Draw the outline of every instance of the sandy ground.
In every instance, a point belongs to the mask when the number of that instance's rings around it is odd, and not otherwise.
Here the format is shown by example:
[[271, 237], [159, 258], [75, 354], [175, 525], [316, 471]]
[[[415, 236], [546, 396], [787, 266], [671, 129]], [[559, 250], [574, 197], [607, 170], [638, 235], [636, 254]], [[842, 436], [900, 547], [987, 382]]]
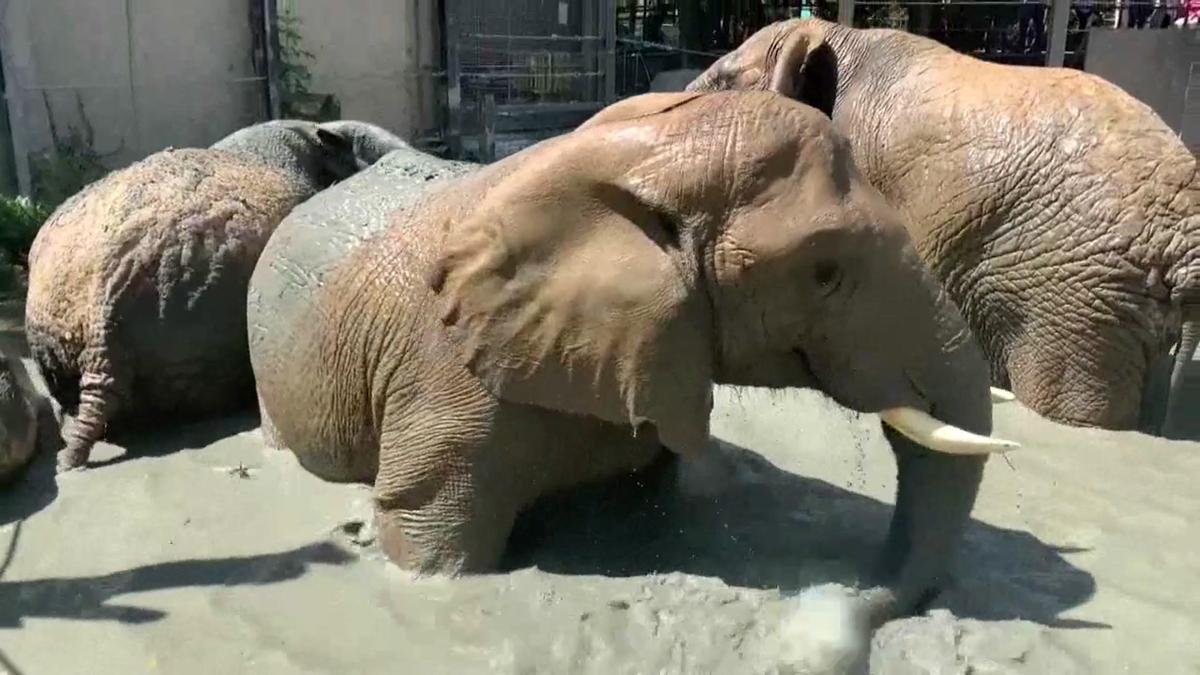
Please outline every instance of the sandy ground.
[[[29, 675], [171, 673], [790, 673], [788, 624], [798, 588], [829, 581], [851, 584], [870, 559], [889, 519], [894, 465], [873, 416], [851, 416], [815, 393], [717, 390], [715, 459], [729, 478], [716, 496], [687, 496], [667, 484], [638, 486], [629, 481], [589, 489], [545, 504], [519, 523], [504, 573], [458, 579], [414, 579], [384, 562], [361, 526], [370, 513], [366, 488], [323, 483], [304, 472], [288, 453], [265, 449], [253, 418], [232, 419], [155, 433], [96, 449], [94, 470], [54, 478], [51, 457], [42, 457], [23, 480], [0, 495], [0, 672]], [[890, 623], [873, 637], [871, 673], [1200, 673], [1200, 443], [1162, 441], [1138, 434], [1075, 430], [1048, 423], [1014, 403], [996, 407], [998, 433], [1025, 443], [1024, 449], [990, 462], [955, 581], [928, 616]]]

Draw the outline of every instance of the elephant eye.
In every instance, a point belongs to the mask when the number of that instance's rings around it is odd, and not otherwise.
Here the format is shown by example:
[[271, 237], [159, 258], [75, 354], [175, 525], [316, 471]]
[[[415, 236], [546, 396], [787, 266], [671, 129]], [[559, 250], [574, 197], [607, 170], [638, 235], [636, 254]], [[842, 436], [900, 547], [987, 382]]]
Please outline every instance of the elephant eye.
[[829, 260], [822, 260], [816, 264], [814, 272], [814, 280], [824, 295], [829, 295], [836, 291], [840, 284], [842, 276], [840, 267], [836, 262]]

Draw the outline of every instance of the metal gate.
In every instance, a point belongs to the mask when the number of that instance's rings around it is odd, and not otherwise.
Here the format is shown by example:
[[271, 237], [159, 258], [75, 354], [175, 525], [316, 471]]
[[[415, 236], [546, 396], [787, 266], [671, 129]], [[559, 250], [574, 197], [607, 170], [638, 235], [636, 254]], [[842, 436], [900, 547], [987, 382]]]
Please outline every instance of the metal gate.
[[570, 130], [614, 99], [615, 0], [445, 0], [445, 31], [448, 117], [447, 144], [452, 155], [486, 161], [503, 157], [537, 141]]

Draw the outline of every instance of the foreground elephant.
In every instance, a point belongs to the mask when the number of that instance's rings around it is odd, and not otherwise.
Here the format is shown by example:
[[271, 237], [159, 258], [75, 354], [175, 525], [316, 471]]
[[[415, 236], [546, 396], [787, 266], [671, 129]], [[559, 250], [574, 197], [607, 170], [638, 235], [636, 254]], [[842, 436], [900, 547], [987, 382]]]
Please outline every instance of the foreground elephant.
[[688, 90], [769, 89], [822, 108], [849, 139], [862, 172], [904, 215], [918, 249], [960, 307], [991, 362], [994, 382], [1046, 417], [1070, 424], [1127, 430], [1138, 425], [1140, 411], [1149, 427], [1157, 427], [1160, 372], [1170, 369], [1169, 348], [1179, 341], [1163, 428], [1168, 435], [1182, 415], [1180, 395], [1184, 365], [1191, 359], [1200, 333], [1200, 195], [1196, 159], [1152, 110], [1103, 79], [1072, 70], [995, 65], [959, 54], [931, 40], [891, 29], [856, 30], [818, 20], [789, 20], [764, 28], [690, 84]]
[[390, 148], [403, 147], [403, 141], [378, 127], [354, 121], [324, 125], [290, 120], [263, 123], [236, 132], [207, 149], [168, 149], [97, 181], [59, 207], [41, 229], [31, 249], [26, 328], [30, 350], [56, 398], [66, 407], [78, 406], [75, 423], [66, 429], [59, 468], [83, 467], [93, 446], [112, 422], [157, 416], [192, 417], [232, 410], [250, 402], [254, 391], [246, 344], [245, 289], [259, 253], [276, 226], [293, 207], [334, 182], [346, 178]]
[[[488, 570], [498, 562], [516, 514], [545, 493], [644, 468], [665, 448], [688, 458], [707, 452], [713, 382], [774, 387], [815, 387], [857, 411], [879, 411], [898, 428], [942, 450], [934, 453], [889, 430], [900, 468], [898, 503], [880, 573], [883, 586], [873, 594], [877, 619], [913, 609], [937, 587], [952, 557], [977, 493], [986, 452], [1009, 446], [937, 422], [922, 410], [979, 434], [990, 433], [991, 417], [986, 364], [956, 309], [920, 262], [897, 216], [859, 176], [846, 144], [816, 110], [771, 94], [740, 93], [715, 96], [646, 94], [607, 108], [579, 129], [462, 176], [425, 181], [438, 171], [423, 168], [370, 184], [368, 171], [292, 213], [268, 244], [252, 278], [248, 306], [252, 358], [262, 411], [276, 441], [293, 451], [305, 468], [326, 480], [373, 483], [380, 543], [392, 561], [409, 569], [454, 573]], [[403, 193], [403, 205], [372, 235], [342, 219], [370, 224], [379, 188]], [[365, 198], [368, 214], [355, 214], [353, 204]]]

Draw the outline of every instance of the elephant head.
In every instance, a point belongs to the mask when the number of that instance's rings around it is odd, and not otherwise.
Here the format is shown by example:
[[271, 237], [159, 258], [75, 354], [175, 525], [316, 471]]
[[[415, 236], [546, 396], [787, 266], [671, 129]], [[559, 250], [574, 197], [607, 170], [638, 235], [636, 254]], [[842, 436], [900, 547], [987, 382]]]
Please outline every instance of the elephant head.
[[685, 87], [686, 91], [698, 92], [724, 90], [759, 90], [772, 91], [809, 104], [832, 118], [838, 92], [839, 68], [854, 67], [852, 63], [841, 64], [831, 43], [840, 43], [843, 37], [839, 32], [831, 35], [829, 29], [836, 25], [817, 20], [787, 20], [768, 25], [750, 36], [735, 50], [724, 55]]
[[350, 140], [353, 154], [360, 169], [372, 165], [385, 155], [395, 150], [410, 148], [409, 144], [394, 134], [376, 125], [354, 120], [340, 120], [323, 123], [317, 129], [317, 134], [332, 135]]
[[359, 121], [337, 121], [320, 124], [303, 120], [275, 120], [240, 129], [214, 144], [212, 148], [242, 154], [290, 172], [308, 183], [314, 191], [323, 189], [356, 173], [392, 150], [409, 147], [403, 140], [378, 126]]
[[884, 560], [881, 616], [911, 609], [939, 583], [973, 505], [986, 454], [1012, 445], [982, 436], [991, 432], [988, 367], [959, 313], [919, 258], [897, 214], [860, 175], [845, 141], [815, 109], [772, 94], [649, 94], [609, 106], [561, 141], [514, 158], [468, 216], [448, 222], [443, 256], [431, 283], [445, 303], [443, 321], [464, 347], [469, 368], [499, 398], [639, 427], [648, 425], [666, 446], [687, 458], [707, 448], [712, 384], [817, 388], [848, 408], [879, 413], [899, 434], [889, 432], [901, 467], [898, 504]]

